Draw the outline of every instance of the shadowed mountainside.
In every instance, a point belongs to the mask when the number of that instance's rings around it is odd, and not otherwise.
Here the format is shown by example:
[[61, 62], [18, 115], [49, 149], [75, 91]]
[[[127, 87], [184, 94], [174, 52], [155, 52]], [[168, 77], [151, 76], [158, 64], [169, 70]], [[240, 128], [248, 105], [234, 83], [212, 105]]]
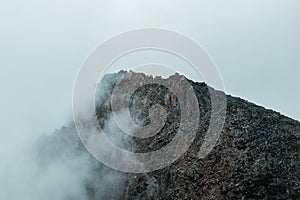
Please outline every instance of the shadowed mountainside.
[[[193, 87], [199, 103], [200, 117], [200, 122], [196, 137], [188, 151], [175, 162], [166, 168], [149, 173], [141, 174], [130, 174], [116, 171], [105, 166], [92, 158], [87, 152], [79, 140], [73, 123], [57, 131], [53, 135], [41, 139], [39, 157], [41, 163], [44, 156], [53, 159], [61, 159], [85, 155], [89, 166], [89, 174], [85, 177], [83, 185], [86, 189], [86, 199], [93, 199], [300, 199], [300, 123], [281, 114], [238, 98], [227, 95], [227, 111], [225, 124], [222, 133], [216, 146], [205, 158], [199, 159], [198, 154], [208, 127], [210, 118], [211, 104], [208, 87], [205, 83], [198, 83], [188, 80]], [[180, 121], [180, 106], [176, 97], [165, 87], [154, 84], [148, 84], [140, 87], [132, 96], [130, 105], [131, 117], [138, 124], [144, 126], [149, 124], [149, 109], [152, 105], [159, 104], [167, 110], [167, 117], [164, 126], [159, 133], [152, 137], [145, 139], [135, 138], [125, 139], [121, 137], [113, 140], [119, 146], [129, 151], [138, 152], [155, 151], [166, 145], [176, 134]], [[103, 79], [97, 93], [96, 113], [101, 127], [105, 130], [109, 138], [116, 136], [105, 126], [111, 115], [111, 107], [110, 103], [111, 93], [115, 84], [124, 74], [131, 73], [131, 80], [135, 80], [136, 73], [123, 71], [116, 74], [108, 74]], [[177, 74], [168, 79], [176, 85], [176, 78], [183, 77]], [[51, 143], [58, 144], [54, 150]]]

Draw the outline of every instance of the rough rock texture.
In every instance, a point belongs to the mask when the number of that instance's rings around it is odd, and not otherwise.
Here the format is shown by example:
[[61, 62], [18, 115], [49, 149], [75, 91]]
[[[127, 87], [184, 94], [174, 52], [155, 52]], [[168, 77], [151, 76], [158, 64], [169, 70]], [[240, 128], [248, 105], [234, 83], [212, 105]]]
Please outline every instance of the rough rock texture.
[[[208, 87], [205, 83], [195, 83], [189, 80], [193, 87], [199, 102], [201, 117], [197, 135], [189, 150], [174, 163], [166, 168], [146, 174], [129, 174], [115, 171], [104, 166], [100, 163], [96, 163], [91, 176], [86, 183], [88, 199], [300, 199], [300, 122], [294, 120], [284, 116], [277, 112], [272, 111], [239, 98], [227, 96], [227, 112], [225, 125], [218, 143], [210, 154], [202, 160], [197, 156], [209, 123], [211, 106]], [[121, 147], [136, 152], [144, 152], [156, 150], [167, 144], [175, 136], [180, 120], [180, 107], [177, 100], [167, 88], [154, 84], [140, 87], [134, 94], [130, 106], [132, 117], [138, 123], [143, 122], [143, 126], [150, 122], [148, 116], [150, 106], [158, 103], [164, 106], [168, 113], [165, 125], [159, 134], [147, 139], [140, 139], [134, 138]], [[105, 126], [105, 119], [109, 118], [111, 110], [110, 105], [110, 94], [116, 81], [128, 72], [122, 72], [106, 76], [103, 83], [96, 111], [101, 126]], [[107, 186], [104, 193], [99, 186], [105, 173], [116, 173], [119, 177], [117, 181]], [[80, 151], [86, 151], [79, 144]], [[136, 74], [131, 72], [133, 81]], [[73, 133], [75, 128], [69, 128]], [[56, 137], [60, 137], [58, 132]]]

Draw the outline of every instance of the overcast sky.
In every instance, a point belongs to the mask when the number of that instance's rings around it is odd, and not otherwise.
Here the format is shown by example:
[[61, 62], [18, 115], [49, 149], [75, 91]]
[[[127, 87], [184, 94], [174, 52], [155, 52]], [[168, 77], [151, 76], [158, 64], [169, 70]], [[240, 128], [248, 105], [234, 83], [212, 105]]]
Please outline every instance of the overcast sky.
[[[222, 76], [226, 92], [282, 113], [300, 121], [300, 81], [299, 77], [300, 71], [300, 0], [294, 0], [192, 0], [92, 0], [25, 0], [0, 0], [0, 100], [1, 119], [0, 134], [0, 199], [31, 199], [51, 198], [54, 193], [61, 200], [66, 191], [73, 190], [74, 179], [65, 179], [67, 172], [71, 173], [68, 168], [57, 167], [45, 174], [41, 174], [38, 163], [33, 163], [29, 149], [33, 141], [42, 134], [49, 134], [72, 119], [72, 93], [74, 80], [81, 64], [95, 47], [112, 36], [125, 31], [146, 27], [159, 27], [181, 32], [192, 38], [205, 48], [216, 64]], [[126, 66], [138, 64], [142, 61], [149, 62], [154, 57], [156, 62], [169, 62], [177, 67], [178, 71], [193, 79], [193, 72], [181, 60], [162, 54], [142, 55], [138, 53], [118, 63]]]
[[[252, 0], [246, 1], [230, 0], [226, 1], [198, 0], [182, 1], [174, 0], [152, 1], [138, 0], [80, 1], [76, 0], [48, 1], [33, 0], [23, 1], [13, 1], [0, 2], [0, 21], [1, 27], [0, 36], [1, 92], [2, 132], [8, 132], [12, 135], [16, 134], [17, 138], [25, 139], [28, 131], [36, 133], [49, 132], [63, 125], [67, 120], [71, 119], [71, 101], [73, 83], [80, 65], [92, 50], [99, 44], [112, 36], [124, 31], [145, 27], [160, 27], [178, 31], [191, 37], [204, 47], [215, 62], [222, 76], [227, 93], [235, 95], [280, 112], [295, 119], [300, 119], [300, 82], [299, 78], [300, 68], [299, 54], [300, 50], [300, 2], [296, 0]], [[184, 68], [183, 72], [188, 76], [189, 71]], [[8, 138], [2, 134], [2, 138]]]

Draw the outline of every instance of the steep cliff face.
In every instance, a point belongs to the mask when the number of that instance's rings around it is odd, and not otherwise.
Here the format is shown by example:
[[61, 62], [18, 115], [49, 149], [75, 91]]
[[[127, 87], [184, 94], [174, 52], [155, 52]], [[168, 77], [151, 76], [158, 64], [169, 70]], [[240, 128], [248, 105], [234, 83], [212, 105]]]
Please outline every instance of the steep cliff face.
[[[73, 124], [67, 127], [68, 131], [57, 131], [55, 135], [48, 138], [45, 143], [68, 138], [69, 141], [75, 141], [77, 154], [88, 154], [91, 164], [89, 176], [84, 181], [87, 199], [300, 199], [300, 123], [278, 113], [253, 104], [239, 98], [227, 96], [227, 111], [225, 125], [217, 144], [207, 157], [201, 159], [197, 156], [209, 124], [211, 109], [211, 104], [208, 86], [204, 83], [196, 83], [188, 80], [193, 87], [199, 103], [200, 119], [199, 128], [195, 139], [187, 152], [171, 165], [159, 170], [150, 173], [140, 174], [131, 174], [119, 172], [109, 168], [96, 161], [87, 153], [77, 138], [75, 129]], [[113, 133], [107, 130], [107, 136], [118, 145], [124, 149], [135, 152], [145, 152], [157, 150], [169, 143], [176, 134], [180, 121], [181, 114], [180, 105], [176, 96], [165, 87], [155, 84], [142, 85], [135, 91], [131, 98], [130, 105], [130, 113], [133, 120], [138, 124], [142, 126], [149, 124], [149, 108], [158, 103], [165, 108], [167, 115], [163, 127], [158, 134], [146, 139], [137, 138], [115, 139]], [[96, 112], [99, 123], [104, 129], [111, 115], [111, 107], [110, 103], [111, 93], [115, 84], [126, 72], [106, 75], [98, 89]], [[71, 147], [62, 146], [54, 150], [46, 149], [41, 146], [43, 156]], [[130, 72], [131, 80], [139, 81], [137, 74]], [[176, 84], [175, 80], [177, 75], [168, 79]]]

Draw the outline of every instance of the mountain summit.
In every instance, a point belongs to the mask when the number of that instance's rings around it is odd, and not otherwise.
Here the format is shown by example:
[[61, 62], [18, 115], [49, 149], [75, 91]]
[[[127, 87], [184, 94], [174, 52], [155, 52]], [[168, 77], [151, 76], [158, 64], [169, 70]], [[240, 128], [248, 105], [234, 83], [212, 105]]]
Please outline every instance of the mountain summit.
[[[144, 174], [132, 174], [116, 171], [105, 166], [90, 156], [79, 140], [73, 123], [57, 131], [51, 136], [45, 137], [40, 147], [40, 158], [49, 156], [53, 159], [61, 159], [62, 154], [72, 157], [87, 155], [88, 159], [83, 165], [90, 165], [89, 172], [83, 183], [86, 193], [86, 199], [300, 199], [300, 122], [289, 118], [271, 110], [256, 105], [245, 100], [227, 95], [227, 107], [225, 123], [217, 143], [211, 152], [205, 158], [199, 158], [198, 153], [203, 143], [205, 134], [209, 126], [212, 108], [209, 90], [214, 90], [204, 83], [197, 83], [186, 79], [192, 86], [199, 104], [200, 118], [196, 136], [188, 150], [177, 160], [165, 168]], [[117, 82], [125, 75], [130, 75], [132, 81], [138, 81], [141, 74], [123, 71], [118, 73], [106, 75], [97, 89], [96, 98], [96, 114], [99, 124], [106, 133], [107, 137], [116, 145], [128, 151], [142, 153], [152, 151], [156, 151], [165, 146], [176, 136], [182, 115], [180, 104], [176, 95], [163, 86], [156, 84], [143, 84], [132, 94], [129, 105], [130, 115], [133, 121], [140, 126], [145, 127], [151, 123], [150, 117], [153, 105], [159, 104], [165, 109], [163, 126], [158, 133], [148, 138], [131, 137], [127, 135], [121, 136], [115, 134], [117, 125], [112, 120], [111, 94]], [[176, 84], [176, 78], [185, 78], [177, 74], [165, 80]], [[51, 143], [60, 143], [55, 149], [51, 148]]]

